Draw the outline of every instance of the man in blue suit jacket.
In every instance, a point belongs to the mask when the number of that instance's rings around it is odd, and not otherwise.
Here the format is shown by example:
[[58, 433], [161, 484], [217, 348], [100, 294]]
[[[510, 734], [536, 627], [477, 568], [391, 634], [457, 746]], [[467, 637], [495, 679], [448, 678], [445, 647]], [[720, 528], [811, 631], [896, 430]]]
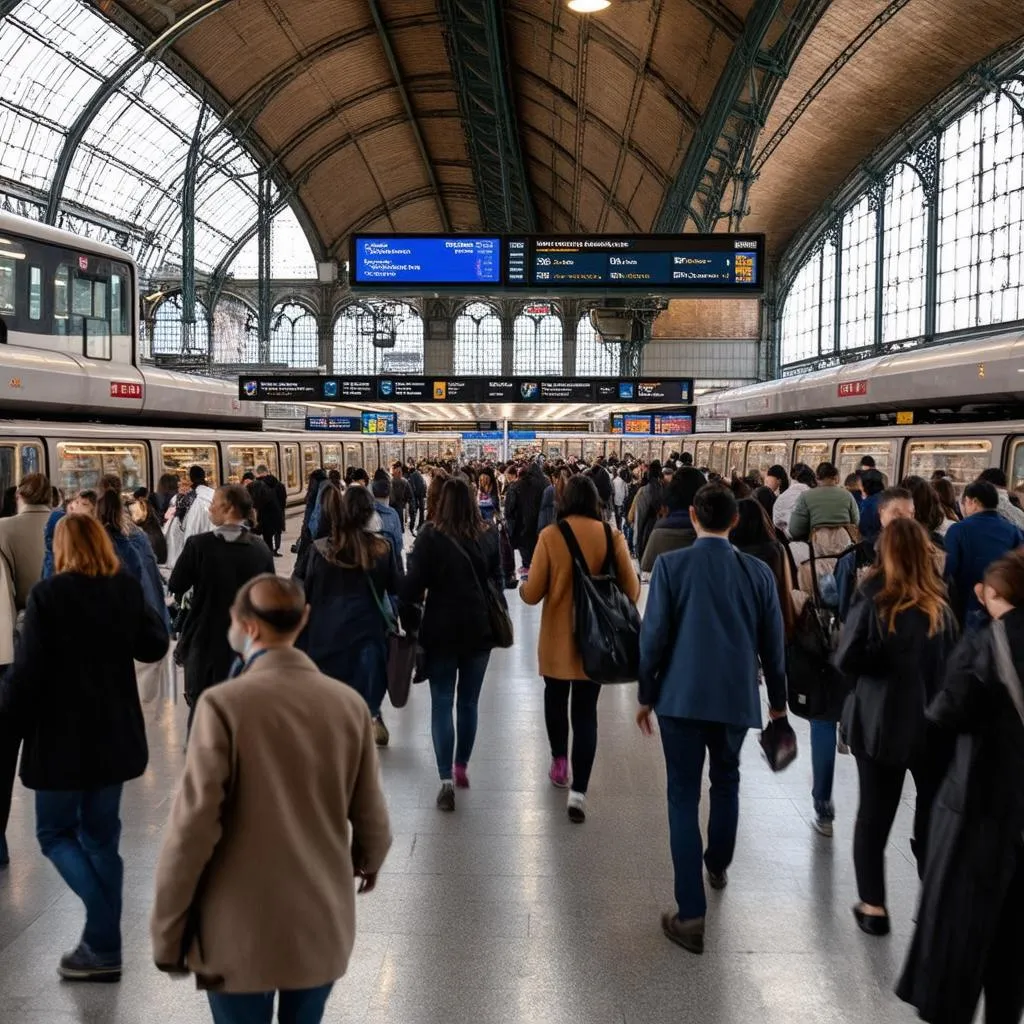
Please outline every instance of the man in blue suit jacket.
[[974, 591], [975, 585], [982, 580], [989, 565], [1024, 543], [1024, 535], [1018, 527], [998, 514], [999, 495], [995, 486], [988, 481], [978, 480], [966, 487], [960, 502], [965, 518], [949, 527], [944, 539], [946, 554], [945, 573], [951, 584], [953, 602], [957, 615], [966, 630], [979, 629], [987, 619], [987, 614], [978, 601]]
[[733, 548], [727, 536], [738, 521], [737, 502], [730, 489], [720, 485], [707, 485], [697, 492], [689, 515], [699, 538], [692, 547], [663, 554], [655, 563], [641, 634], [638, 725], [646, 735], [652, 734], [651, 712], [657, 714], [667, 768], [670, 836], [678, 911], [662, 915], [663, 932], [672, 941], [695, 953], [702, 953], [706, 900], [701, 870], [702, 846], [699, 811], [705, 749], [710, 757], [710, 814], [707, 851], [703, 858], [712, 888], [724, 888], [734, 850], [738, 823], [739, 757], [747, 730], [762, 727], [757, 663], [764, 671], [772, 719], [786, 714], [786, 684], [783, 622], [775, 578], [766, 564]]

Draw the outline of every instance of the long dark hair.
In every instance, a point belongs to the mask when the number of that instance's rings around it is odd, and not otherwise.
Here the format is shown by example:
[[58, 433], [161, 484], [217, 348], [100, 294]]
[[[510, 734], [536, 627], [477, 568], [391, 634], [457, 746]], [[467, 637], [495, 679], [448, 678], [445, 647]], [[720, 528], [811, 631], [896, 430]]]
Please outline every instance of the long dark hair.
[[464, 478], [452, 477], [444, 481], [438, 496], [436, 512], [433, 522], [437, 531], [454, 539], [475, 542], [486, 528], [470, 485]]
[[558, 503], [557, 514], [558, 521], [573, 515], [602, 521], [599, 496], [596, 486], [591, 478], [583, 473], [571, 476], [566, 482]]
[[742, 549], [748, 547], [769, 543], [776, 540], [776, 531], [766, 511], [760, 502], [750, 496], [738, 500], [737, 510], [739, 518], [737, 524], [730, 532], [729, 538], [732, 544]]
[[308, 482], [307, 491], [305, 497], [305, 506], [312, 507], [316, 500], [321, 483], [327, 479], [327, 474], [325, 470], [321, 468], [317, 468], [311, 472]]
[[776, 464], [768, 468], [766, 472], [766, 476], [775, 477], [779, 482], [779, 494], [783, 493], [789, 488], [790, 482], [789, 476], [784, 468], [780, 465]]
[[114, 490], [105, 490], [100, 496], [96, 505], [96, 517], [100, 524], [112, 534], [119, 534], [126, 537], [128, 531], [128, 525], [126, 521], [124, 505], [120, 493]]
[[373, 568], [376, 561], [388, 549], [388, 541], [367, 531], [375, 511], [372, 496], [367, 488], [360, 486], [351, 486], [343, 493], [333, 487], [327, 488], [322, 502], [329, 527], [327, 550], [329, 559], [337, 564], [357, 567], [367, 571]]
[[931, 485], [938, 498], [945, 517], [954, 521], [960, 521], [962, 516], [957, 506], [955, 486], [948, 478], [944, 477], [933, 481]]
[[935, 532], [941, 525], [945, 517], [942, 507], [937, 494], [931, 485], [921, 477], [912, 475], [903, 479], [899, 486], [909, 491], [913, 500], [915, 511], [914, 518], [930, 532]]

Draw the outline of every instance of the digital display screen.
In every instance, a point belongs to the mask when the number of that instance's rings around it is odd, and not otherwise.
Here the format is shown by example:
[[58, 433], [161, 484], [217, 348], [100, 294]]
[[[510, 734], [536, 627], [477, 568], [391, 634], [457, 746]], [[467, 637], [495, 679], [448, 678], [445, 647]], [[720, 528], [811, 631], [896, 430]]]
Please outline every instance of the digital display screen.
[[674, 414], [652, 414], [652, 420], [653, 426], [652, 433], [659, 435], [693, 434], [693, 426], [694, 420], [692, 414]]
[[717, 235], [567, 236], [530, 236], [508, 240], [507, 245], [522, 244], [513, 259], [511, 247], [507, 259], [508, 284], [528, 287], [549, 287], [557, 290], [592, 289], [722, 290], [758, 292], [763, 286], [763, 235]]
[[624, 433], [628, 435], [643, 434], [651, 434], [651, 416], [649, 415], [625, 415], [623, 419], [624, 425]]
[[472, 289], [476, 294], [491, 294], [522, 289], [613, 294], [617, 292], [696, 293], [726, 296], [758, 295], [764, 290], [765, 240], [762, 234], [528, 235], [354, 234], [351, 239], [349, 275], [352, 288], [390, 290]]
[[[621, 379], [601, 378], [453, 377], [397, 376], [363, 377], [322, 377], [311, 375], [273, 376], [239, 376], [239, 398], [244, 401], [303, 401], [333, 403], [478, 403], [496, 402], [534, 404], [607, 403], [686, 405], [691, 401], [693, 380], [640, 378]], [[317, 427], [312, 429], [342, 429]]]
[[398, 433], [397, 426], [397, 415], [392, 412], [363, 412], [361, 418], [362, 434], [385, 435], [394, 435]]
[[355, 285], [430, 285], [499, 286], [502, 281], [503, 246], [501, 236], [477, 236], [463, 235], [431, 236], [411, 235], [405, 236], [355, 235], [353, 241], [353, 256], [350, 266], [351, 281]]
[[360, 432], [362, 428], [360, 417], [352, 416], [306, 416], [306, 430], [318, 431]]
[[611, 433], [616, 434], [620, 434], [624, 433], [624, 415], [620, 413], [612, 414], [611, 421]]

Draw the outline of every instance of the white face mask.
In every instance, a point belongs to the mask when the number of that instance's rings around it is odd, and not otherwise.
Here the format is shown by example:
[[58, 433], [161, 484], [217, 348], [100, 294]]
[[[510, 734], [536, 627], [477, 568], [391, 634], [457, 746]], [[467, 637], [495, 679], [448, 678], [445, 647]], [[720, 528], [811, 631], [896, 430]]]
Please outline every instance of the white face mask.
[[229, 645], [233, 651], [246, 658], [248, 655], [253, 643], [252, 638], [245, 632], [232, 623], [228, 631], [227, 637]]

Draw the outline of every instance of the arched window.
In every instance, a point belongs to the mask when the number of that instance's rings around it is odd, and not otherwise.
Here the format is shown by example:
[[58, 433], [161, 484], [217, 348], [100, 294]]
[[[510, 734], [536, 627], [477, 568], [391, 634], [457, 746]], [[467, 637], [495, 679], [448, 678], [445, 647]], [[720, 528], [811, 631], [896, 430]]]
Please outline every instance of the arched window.
[[255, 310], [243, 301], [232, 296], [222, 296], [214, 309], [213, 322], [214, 326], [213, 359], [214, 363], [235, 364], [259, 363], [259, 343], [258, 318]]
[[1024, 243], [1024, 120], [1008, 97], [994, 93], [947, 128], [942, 134], [940, 172], [937, 331], [945, 332], [1024, 318], [1024, 277], [1021, 273]]
[[814, 255], [810, 257], [793, 280], [785, 299], [782, 316], [780, 356], [782, 366], [816, 358], [821, 354], [833, 351], [834, 342], [834, 315], [836, 247], [828, 238]]
[[152, 355], [203, 354], [209, 352], [209, 327], [206, 308], [200, 300], [196, 299], [195, 312], [195, 321], [192, 340], [190, 345], [186, 343], [186, 334], [182, 319], [182, 300], [179, 292], [163, 300], [155, 310], [151, 342]]
[[547, 304], [531, 304], [523, 310], [514, 322], [513, 341], [513, 374], [519, 376], [557, 376], [563, 373], [562, 356], [562, 324], [558, 315]]
[[[417, 310], [405, 303], [366, 303], [352, 303], [342, 309], [335, 321], [333, 336], [334, 342], [334, 373], [360, 375], [422, 373], [424, 345], [423, 322]], [[382, 348], [374, 346], [374, 335], [394, 335], [394, 347]]]
[[299, 368], [316, 368], [319, 364], [317, 319], [314, 313], [306, 307], [294, 301], [277, 304], [272, 314], [270, 335], [269, 362]]
[[905, 164], [900, 164], [886, 186], [884, 210], [884, 252], [882, 302], [882, 343], [922, 336], [925, 330], [925, 287], [927, 239], [927, 206], [923, 184], [917, 171]]
[[482, 302], [475, 302], [468, 305], [456, 319], [454, 329], [453, 372], [460, 375], [479, 375], [502, 374], [502, 330], [501, 321], [494, 308]]
[[866, 347], [874, 344], [874, 325], [876, 280], [876, 232], [877, 218], [868, 196], [866, 195], [844, 215], [842, 230], [842, 277], [840, 283], [841, 308], [840, 317], [840, 351]]
[[592, 325], [589, 314], [584, 314], [577, 325], [576, 342], [576, 360], [575, 375], [582, 377], [618, 376], [620, 369], [620, 346], [603, 341]]

